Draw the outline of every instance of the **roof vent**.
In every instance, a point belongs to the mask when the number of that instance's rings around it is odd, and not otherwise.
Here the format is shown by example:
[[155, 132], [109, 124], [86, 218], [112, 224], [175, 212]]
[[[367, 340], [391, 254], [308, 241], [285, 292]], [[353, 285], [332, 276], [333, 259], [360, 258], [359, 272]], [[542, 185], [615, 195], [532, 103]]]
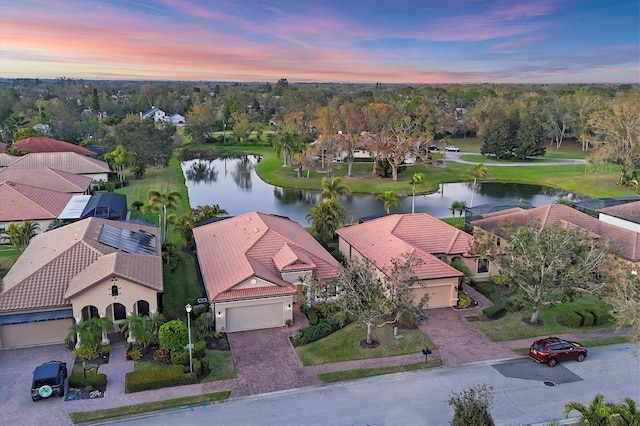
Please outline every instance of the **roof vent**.
[[254, 228], [254, 232], [256, 233], [260, 232], [259, 228], [255, 227], [257, 228]]

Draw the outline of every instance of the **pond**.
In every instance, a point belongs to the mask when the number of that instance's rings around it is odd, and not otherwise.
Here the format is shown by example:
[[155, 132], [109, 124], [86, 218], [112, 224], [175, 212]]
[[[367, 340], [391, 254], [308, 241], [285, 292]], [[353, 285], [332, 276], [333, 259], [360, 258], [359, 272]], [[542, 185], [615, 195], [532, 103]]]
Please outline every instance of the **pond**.
[[[256, 174], [255, 167], [261, 159], [257, 156], [249, 155], [235, 157], [214, 159], [196, 159], [182, 162], [181, 166], [185, 177], [191, 207], [210, 204], [217, 204], [232, 215], [255, 211], [285, 216], [305, 226], [311, 225], [306, 217], [310, 209], [318, 201], [319, 191], [307, 191], [277, 187], [266, 183]], [[579, 196], [553, 188], [537, 185], [506, 183], [479, 183], [474, 195], [471, 183], [442, 183], [437, 193], [415, 196], [415, 212], [425, 212], [435, 217], [451, 217], [450, 205], [455, 201], [464, 201], [469, 205], [479, 205], [492, 202], [507, 201], [525, 201], [535, 206], [540, 206], [554, 203], [559, 198], [581, 200]], [[354, 194], [350, 196], [342, 196], [340, 200], [348, 213], [347, 222], [356, 222], [360, 217], [384, 214], [383, 203], [370, 194]], [[411, 213], [412, 198], [410, 193], [402, 197], [399, 205], [391, 208], [391, 213]]]

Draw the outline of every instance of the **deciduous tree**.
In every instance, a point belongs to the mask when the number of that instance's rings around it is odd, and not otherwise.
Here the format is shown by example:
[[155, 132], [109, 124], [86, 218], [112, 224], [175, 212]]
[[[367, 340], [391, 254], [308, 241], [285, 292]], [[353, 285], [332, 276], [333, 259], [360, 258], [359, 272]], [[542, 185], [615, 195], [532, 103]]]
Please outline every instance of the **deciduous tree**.
[[397, 322], [401, 318], [418, 323], [424, 318], [422, 309], [426, 301], [426, 297], [416, 304], [414, 300], [412, 286], [415, 281], [415, 277], [412, 271], [414, 267], [420, 264], [420, 260], [408, 252], [399, 258], [393, 260], [381, 270], [377, 265], [366, 259], [351, 258], [340, 270], [336, 283], [340, 291], [337, 303], [342, 311], [355, 321], [362, 323], [367, 326], [366, 343], [373, 344], [373, 327], [380, 327]]
[[449, 405], [454, 408], [454, 415], [450, 423], [453, 426], [491, 426], [495, 424], [490, 412], [494, 402], [493, 386], [482, 384], [464, 390], [458, 393], [452, 393], [449, 398]]
[[487, 255], [493, 261], [497, 262], [503, 274], [520, 289], [524, 297], [529, 303], [533, 311], [530, 319], [531, 323], [537, 323], [540, 310], [545, 303], [561, 301], [574, 294], [576, 288], [584, 288], [593, 277], [598, 268], [606, 259], [607, 247], [599, 246], [597, 241], [579, 229], [573, 228], [566, 229], [559, 222], [550, 226], [542, 228], [535, 223], [512, 230], [504, 228], [498, 231], [507, 240], [508, 248], [496, 247], [493, 243], [494, 237], [483, 231], [475, 232], [472, 252], [481, 255]]

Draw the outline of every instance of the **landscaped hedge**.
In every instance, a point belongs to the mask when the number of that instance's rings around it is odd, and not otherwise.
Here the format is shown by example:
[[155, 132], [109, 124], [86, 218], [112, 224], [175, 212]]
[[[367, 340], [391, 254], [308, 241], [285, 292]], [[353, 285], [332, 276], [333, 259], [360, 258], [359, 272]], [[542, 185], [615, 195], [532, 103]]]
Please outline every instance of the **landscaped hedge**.
[[576, 312], [582, 317], [582, 321], [581, 326], [586, 327], [588, 327], [593, 326], [594, 322], [594, 317], [592, 313], [588, 311], [584, 310], [583, 310]]
[[505, 301], [503, 295], [499, 292], [491, 292], [490, 297], [494, 304], [490, 307], [483, 309], [483, 314], [488, 318], [494, 318], [501, 314], [505, 311]]
[[325, 337], [339, 329], [339, 325], [333, 322], [323, 318], [318, 323], [296, 331], [292, 337], [292, 341], [295, 346], [298, 346], [313, 342]]
[[318, 324], [319, 320], [317, 313], [314, 310], [310, 309], [312, 310], [308, 310], [306, 314], [310, 325], [314, 325]]
[[86, 370], [86, 381], [85, 378], [85, 372], [76, 367], [69, 377], [68, 382], [70, 388], [83, 388], [90, 385], [94, 388], [101, 388], [105, 386], [107, 382], [107, 378], [106, 374], [100, 373], [95, 373], [94, 371]]
[[184, 367], [181, 365], [174, 365], [169, 367], [161, 369], [155, 369], [129, 372], [125, 376], [125, 393], [130, 393], [142, 391], [162, 388], [196, 383], [197, 379], [195, 373], [184, 373]]
[[607, 310], [603, 309], [593, 309], [589, 311], [593, 314], [594, 318], [594, 325], [601, 326], [599, 325], [604, 325], [608, 324], [611, 320], [611, 316]]
[[563, 321], [566, 326], [574, 328], [580, 327], [582, 323], [582, 316], [577, 313], [578, 312], [573, 311], [569, 311], [564, 314], [562, 318]]

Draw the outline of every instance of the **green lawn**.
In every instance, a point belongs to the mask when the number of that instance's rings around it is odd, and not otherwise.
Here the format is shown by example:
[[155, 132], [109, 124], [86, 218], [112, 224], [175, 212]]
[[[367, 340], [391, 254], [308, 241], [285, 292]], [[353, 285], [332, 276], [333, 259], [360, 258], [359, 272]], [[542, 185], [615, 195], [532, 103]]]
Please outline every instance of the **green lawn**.
[[323, 383], [331, 383], [368, 377], [373, 377], [388, 374], [411, 371], [439, 366], [441, 365], [441, 360], [436, 358], [428, 361], [428, 363], [422, 363], [424, 362], [403, 365], [352, 370], [319, 374], [318, 377]]
[[0, 246], [0, 278], [2, 278], [11, 267], [15, 263], [19, 256], [20, 252], [14, 249], [9, 246], [4, 246]]
[[551, 335], [565, 333], [577, 333], [612, 329], [616, 326], [612, 320], [608, 325], [600, 326], [572, 328], [563, 325], [558, 322], [565, 312], [586, 309], [591, 309], [595, 307], [607, 309], [605, 304], [599, 299], [593, 296], [587, 295], [575, 299], [571, 302], [542, 308], [539, 318], [541, 324], [536, 326], [526, 323], [530, 317], [532, 311], [516, 312], [509, 312], [499, 319], [471, 322], [492, 341], [501, 341], [514, 340], [546, 335]]
[[218, 392], [186, 397], [165, 400], [119, 407], [108, 409], [69, 413], [69, 417], [74, 424], [89, 422], [122, 416], [131, 416], [137, 414], [170, 409], [183, 408], [196, 404], [201, 405], [227, 399], [229, 398], [230, 391]]
[[425, 346], [434, 347], [431, 341], [418, 329], [410, 330], [399, 330], [399, 334], [404, 335], [404, 339], [394, 339], [392, 327], [385, 326], [381, 328], [376, 328], [373, 332], [373, 338], [380, 343], [378, 347], [370, 349], [364, 348], [359, 343], [366, 338], [366, 326], [354, 323], [318, 341], [295, 348], [302, 365], [307, 366], [353, 360], [386, 357], [420, 352]]

